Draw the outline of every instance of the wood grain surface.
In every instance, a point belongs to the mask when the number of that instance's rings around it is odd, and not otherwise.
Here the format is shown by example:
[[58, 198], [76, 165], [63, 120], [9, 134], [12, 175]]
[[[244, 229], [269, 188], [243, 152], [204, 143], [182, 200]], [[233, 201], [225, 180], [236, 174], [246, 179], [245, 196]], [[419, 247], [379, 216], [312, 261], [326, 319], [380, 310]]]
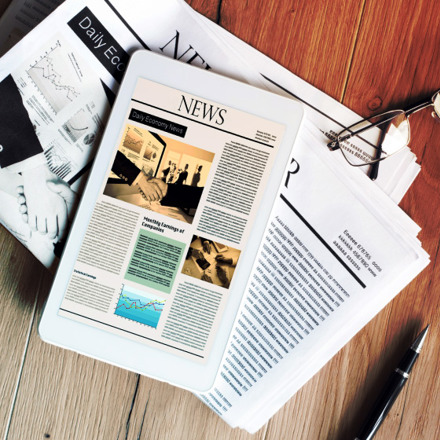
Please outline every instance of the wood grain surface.
[[[43, 343], [37, 335], [37, 325], [51, 282], [51, 275], [4, 229], [0, 229], [0, 434], [7, 440], [183, 439], [346, 440], [352, 439], [381, 386], [407, 346], [426, 324], [431, 323], [429, 335], [411, 379], [374, 439], [433, 440], [440, 438], [440, 289], [439, 250], [440, 228], [440, 125], [426, 110], [411, 117], [412, 147], [422, 166], [422, 171], [400, 205], [422, 228], [419, 237], [432, 260], [429, 266], [314, 377], [255, 436], [229, 427], [191, 393]], [[281, 64], [294, 73], [363, 115], [406, 105], [427, 97], [440, 86], [440, 3], [430, 0], [407, 1], [389, 0], [190, 0], [191, 6]], [[1, 12], [11, 0], [0, 0]]]

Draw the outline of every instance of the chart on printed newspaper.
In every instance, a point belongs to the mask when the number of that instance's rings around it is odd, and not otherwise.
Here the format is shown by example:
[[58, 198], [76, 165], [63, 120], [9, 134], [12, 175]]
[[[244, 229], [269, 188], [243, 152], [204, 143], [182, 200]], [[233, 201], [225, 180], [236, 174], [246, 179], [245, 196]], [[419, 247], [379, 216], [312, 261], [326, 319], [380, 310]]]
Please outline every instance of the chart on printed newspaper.
[[61, 44], [58, 40], [56, 45], [50, 48], [48, 52], [42, 55], [40, 59], [31, 65], [27, 72], [29, 76], [35, 84], [48, 105], [50, 105], [55, 114], [79, 97], [80, 93], [75, 87], [76, 83], [73, 71], [69, 68], [70, 64], [66, 62], [65, 57], [66, 53], [61, 49]]
[[46, 41], [38, 41], [35, 49], [12, 75], [23, 97], [23, 103], [43, 149], [48, 166], [53, 173], [70, 184], [74, 183], [89, 165], [93, 157], [104, 126], [104, 119], [109, 109], [108, 100], [100, 79], [89, 64], [63, 36], [57, 35]]

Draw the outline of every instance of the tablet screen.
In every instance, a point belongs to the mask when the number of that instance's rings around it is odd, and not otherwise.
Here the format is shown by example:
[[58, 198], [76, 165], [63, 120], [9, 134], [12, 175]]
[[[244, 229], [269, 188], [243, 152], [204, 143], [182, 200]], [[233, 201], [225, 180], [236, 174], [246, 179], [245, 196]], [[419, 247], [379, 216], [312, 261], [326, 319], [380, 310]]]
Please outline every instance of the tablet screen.
[[210, 347], [222, 318], [222, 313], [234, 286], [235, 275], [240, 269], [240, 256], [246, 244], [267, 175], [283, 134], [284, 126], [139, 77], [129, 107], [101, 193], [97, 201], [58, 314], [123, 335], [202, 362], [209, 356]]

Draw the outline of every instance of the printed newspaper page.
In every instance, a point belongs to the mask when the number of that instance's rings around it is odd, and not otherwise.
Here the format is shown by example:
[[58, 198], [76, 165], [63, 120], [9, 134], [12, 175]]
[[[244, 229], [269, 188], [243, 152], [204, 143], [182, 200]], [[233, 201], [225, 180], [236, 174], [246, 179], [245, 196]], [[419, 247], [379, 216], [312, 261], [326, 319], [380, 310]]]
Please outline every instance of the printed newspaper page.
[[362, 188], [359, 183], [348, 185], [340, 166], [326, 151], [319, 150], [319, 141], [308, 132], [310, 141], [308, 145], [296, 143], [288, 170], [276, 201], [243, 301], [216, 384], [210, 392], [203, 394], [201, 398], [230, 424], [255, 432], [363, 326], [415, 276], [428, 264], [429, 258], [416, 241], [393, 221], [383, 218], [363, 201]]
[[201, 362], [206, 360], [222, 316], [222, 311], [233, 289], [235, 273], [240, 270], [241, 256], [249, 236], [273, 161], [280, 145], [285, 129], [283, 125], [143, 79], [139, 79], [132, 98], [130, 107], [101, 195], [98, 199], [60, 310], [59, 314]]

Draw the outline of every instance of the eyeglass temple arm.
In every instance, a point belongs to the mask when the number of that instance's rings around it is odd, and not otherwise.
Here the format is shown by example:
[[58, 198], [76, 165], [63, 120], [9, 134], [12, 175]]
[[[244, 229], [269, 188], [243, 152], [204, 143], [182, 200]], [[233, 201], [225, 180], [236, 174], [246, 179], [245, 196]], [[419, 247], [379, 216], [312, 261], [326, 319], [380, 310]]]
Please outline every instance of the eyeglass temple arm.
[[434, 105], [433, 104], [432, 100], [428, 100], [420, 103], [406, 110], [405, 109], [405, 114], [408, 116], [417, 112], [420, 110], [421, 110], [432, 105]]
[[[430, 100], [418, 104], [405, 111], [406, 116], [410, 116], [410, 115], [431, 105], [433, 105], [432, 100]], [[372, 164], [369, 171], [368, 175], [371, 180], [376, 180], [378, 176], [378, 172], [379, 168], [380, 160], [378, 160]], [[377, 147], [375, 159], [380, 159], [382, 152], [382, 147], [383, 139], [385, 135], [385, 131], [382, 131], [381, 138]]]

